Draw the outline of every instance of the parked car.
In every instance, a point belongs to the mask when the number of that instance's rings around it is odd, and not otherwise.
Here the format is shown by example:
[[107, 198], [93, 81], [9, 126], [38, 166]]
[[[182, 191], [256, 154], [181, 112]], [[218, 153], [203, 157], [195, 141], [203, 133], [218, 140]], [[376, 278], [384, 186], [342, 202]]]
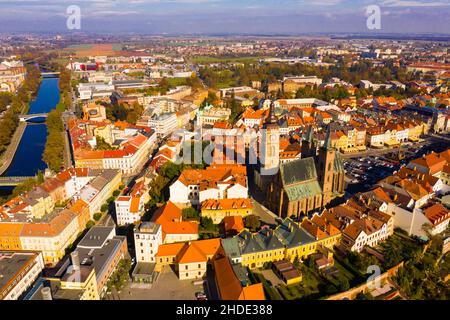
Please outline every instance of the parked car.
[[206, 294], [203, 292], [196, 292], [195, 295], [197, 300], [208, 300]]

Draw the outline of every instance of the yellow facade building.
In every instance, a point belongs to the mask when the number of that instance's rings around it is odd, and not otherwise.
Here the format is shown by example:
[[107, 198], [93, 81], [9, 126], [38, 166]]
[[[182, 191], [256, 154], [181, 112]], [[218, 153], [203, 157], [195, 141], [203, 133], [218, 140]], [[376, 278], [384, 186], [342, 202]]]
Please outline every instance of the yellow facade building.
[[320, 220], [318, 216], [314, 216], [313, 220], [304, 220], [301, 226], [300, 226], [288, 217], [274, 230], [264, 229], [257, 233], [253, 234], [245, 230], [235, 237], [222, 240], [222, 245], [225, 251], [234, 263], [240, 263], [244, 266], [251, 268], [262, 268], [266, 263], [284, 260], [292, 262], [297, 259], [302, 261], [312, 254], [316, 253], [320, 246], [331, 248], [340, 241], [341, 233], [337, 228], [326, 222]]
[[253, 205], [251, 199], [241, 198], [243, 199], [210, 199], [202, 202], [201, 207], [201, 216], [211, 218], [214, 224], [218, 224], [222, 222], [225, 217], [235, 216], [239, 216], [243, 218], [247, 216], [252, 214], [253, 210]]

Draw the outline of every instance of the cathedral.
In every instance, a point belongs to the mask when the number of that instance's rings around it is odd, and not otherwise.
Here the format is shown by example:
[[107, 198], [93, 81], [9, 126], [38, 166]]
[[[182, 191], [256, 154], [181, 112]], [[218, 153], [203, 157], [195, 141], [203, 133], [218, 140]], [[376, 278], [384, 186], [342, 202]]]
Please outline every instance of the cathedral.
[[294, 216], [298, 218], [323, 208], [336, 198], [344, 195], [344, 178], [345, 174], [340, 152], [332, 145], [330, 128], [328, 129], [324, 145], [318, 149], [314, 137], [313, 128], [309, 126], [307, 134], [302, 144], [301, 159], [279, 164], [279, 146], [280, 136], [279, 127], [271, 104], [270, 114], [263, 127], [260, 151], [260, 162], [255, 172], [255, 183], [265, 194], [266, 198], [265, 205], [280, 217], [289, 217]]

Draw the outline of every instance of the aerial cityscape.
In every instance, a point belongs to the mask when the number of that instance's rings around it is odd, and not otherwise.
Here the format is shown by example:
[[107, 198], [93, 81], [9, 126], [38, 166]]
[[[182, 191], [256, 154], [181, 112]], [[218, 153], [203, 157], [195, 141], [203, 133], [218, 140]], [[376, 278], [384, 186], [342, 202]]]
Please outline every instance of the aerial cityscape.
[[[0, 1], [0, 16], [5, 29], [0, 29], [0, 300], [142, 300], [208, 301], [345, 300], [450, 300], [450, 56], [449, 1], [325, 1], [73, 1], [52, 1]], [[176, 314], [207, 316], [220, 311], [207, 308], [190, 309], [186, 303]], [[272, 315], [271, 304], [259, 305], [258, 315]]]

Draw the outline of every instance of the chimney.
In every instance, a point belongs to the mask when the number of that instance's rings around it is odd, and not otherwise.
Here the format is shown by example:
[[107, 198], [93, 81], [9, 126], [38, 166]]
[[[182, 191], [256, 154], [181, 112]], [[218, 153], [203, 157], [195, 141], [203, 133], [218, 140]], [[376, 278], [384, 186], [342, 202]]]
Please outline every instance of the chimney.
[[77, 271], [80, 270], [80, 264], [79, 255], [77, 251], [73, 251], [70, 255], [71, 255], [71, 259], [73, 267], [73, 269]]
[[46, 301], [53, 300], [52, 295], [50, 287], [43, 287], [40, 292], [41, 292], [42, 298], [44, 300], [48, 300]]

